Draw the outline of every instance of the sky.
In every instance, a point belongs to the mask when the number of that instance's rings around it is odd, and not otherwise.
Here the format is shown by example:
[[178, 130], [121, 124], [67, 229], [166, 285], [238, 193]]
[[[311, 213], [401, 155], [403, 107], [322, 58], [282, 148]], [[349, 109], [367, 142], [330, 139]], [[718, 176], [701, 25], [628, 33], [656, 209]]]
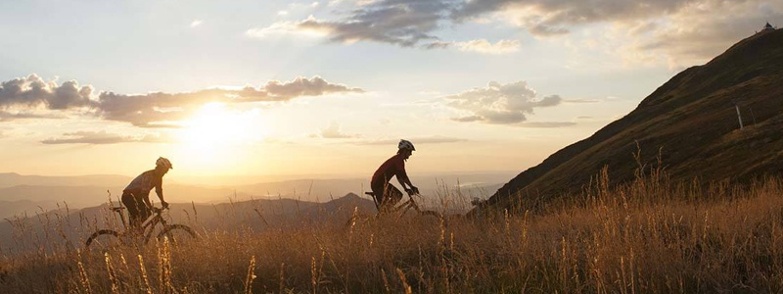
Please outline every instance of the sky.
[[765, 23], [783, 24], [783, 0], [670, 0], [652, 1], [482, 0], [180, 1], [164, 0], [103, 1], [99, 0], [0, 1], [0, 163], [0, 172], [46, 175], [118, 174], [131, 176], [153, 167], [158, 156], [168, 157], [175, 166], [167, 177], [189, 177], [275, 175], [336, 177], [370, 176], [380, 163], [395, 153], [399, 139], [412, 140], [417, 150], [406, 164], [410, 175], [468, 172], [522, 171], [539, 163], [555, 151], [584, 138], [634, 109], [639, 102], [680, 70], [705, 63], [740, 40], [760, 30]]

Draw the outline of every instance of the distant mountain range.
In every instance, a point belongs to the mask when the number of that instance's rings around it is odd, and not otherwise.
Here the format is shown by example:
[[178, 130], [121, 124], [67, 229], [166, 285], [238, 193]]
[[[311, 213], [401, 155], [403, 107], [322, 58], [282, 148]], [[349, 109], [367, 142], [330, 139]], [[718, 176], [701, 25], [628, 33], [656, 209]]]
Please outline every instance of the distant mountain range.
[[126, 185], [131, 178], [126, 176], [114, 175], [96, 175], [74, 176], [50, 176], [28, 175], [22, 175], [15, 173], [0, 173], [0, 188], [5, 188], [15, 186], [26, 185], [49, 186], [95, 186], [99, 185], [106, 186], [117, 186]]
[[[21, 175], [14, 173], [0, 173], [0, 219], [27, 213], [29, 215], [48, 210], [68, 207], [74, 209], [96, 206], [111, 200], [117, 201], [131, 177], [114, 175], [62, 176], [53, 176]], [[224, 186], [206, 186], [169, 182], [164, 180], [164, 194], [168, 202], [207, 204], [209, 203], [240, 202], [248, 200], [275, 199], [285, 198], [311, 202], [326, 202], [350, 193], [362, 194], [363, 190], [368, 190], [366, 179], [308, 179], [267, 182], [248, 185]], [[491, 192], [496, 190], [512, 173], [457, 174], [438, 176], [420, 176], [414, 180], [426, 196], [435, 204], [441, 203], [442, 197], [456, 197], [451, 202], [465, 203], [472, 197], [486, 198]], [[157, 202], [157, 197], [153, 191], [150, 198]], [[458, 182], [461, 186], [456, 194]]]
[[[639, 166], [633, 156], [640, 147], [641, 164], [651, 167], [663, 167], [673, 181], [690, 181], [697, 178], [703, 183], [726, 180], [733, 182], [745, 182], [767, 175], [780, 175], [783, 170], [783, 86], [783, 30], [778, 29], [759, 33], [744, 39], [705, 65], [692, 67], [676, 75], [643, 100], [637, 108], [622, 118], [609, 124], [591, 136], [555, 152], [540, 164], [525, 170], [499, 189], [483, 206], [496, 209], [535, 209], [545, 206], [557, 197], [578, 194], [606, 165], [611, 186], [629, 182]], [[739, 123], [738, 110], [742, 119], [743, 129]], [[661, 166], [657, 165], [659, 153]]]

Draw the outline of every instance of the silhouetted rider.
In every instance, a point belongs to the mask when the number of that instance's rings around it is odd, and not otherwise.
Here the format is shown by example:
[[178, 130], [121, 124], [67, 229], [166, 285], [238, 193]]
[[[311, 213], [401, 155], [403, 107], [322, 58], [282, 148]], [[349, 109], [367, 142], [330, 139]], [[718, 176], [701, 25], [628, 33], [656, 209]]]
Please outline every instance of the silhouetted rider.
[[164, 199], [162, 188], [162, 178], [169, 170], [173, 168], [171, 162], [165, 158], [161, 157], [157, 159], [155, 169], [144, 172], [131, 181], [129, 185], [123, 190], [122, 198], [122, 202], [128, 210], [129, 214], [129, 219], [131, 228], [137, 229], [141, 227], [142, 223], [151, 215], [152, 205], [149, 199], [149, 194], [153, 187], [161, 202], [162, 208], [167, 208], [168, 204]]
[[395, 176], [406, 192], [410, 195], [419, 193], [418, 188], [413, 186], [407, 175], [405, 168], [405, 162], [412, 154], [415, 149], [412, 143], [406, 140], [401, 140], [398, 145], [398, 153], [387, 160], [377, 169], [372, 178], [371, 183], [371, 188], [376, 201], [379, 205], [379, 212], [384, 212], [395, 206], [402, 198], [402, 192], [390, 183], [391, 178]]

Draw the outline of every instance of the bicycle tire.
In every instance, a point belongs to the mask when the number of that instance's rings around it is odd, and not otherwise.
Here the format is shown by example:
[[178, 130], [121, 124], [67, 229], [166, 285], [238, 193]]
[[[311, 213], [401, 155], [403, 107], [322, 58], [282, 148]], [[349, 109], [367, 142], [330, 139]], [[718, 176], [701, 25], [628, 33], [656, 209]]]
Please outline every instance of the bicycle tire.
[[108, 229], [102, 229], [95, 232], [91, 235], [87, 239], [85, 243], [87, 248], [96, 248], [94, 247], [107, 248], [114, 247], [122, 244], [122, 240], [119, 237], [119, 233], [116, 231]]
[[157, 239], [160, 241], [167, 237], [170, 243], [175, 244], [179, 244], [183, 243], [197, 239], [197, 235], [193, 229], [188, 226], [179, 224], [174, 224], [170, 225], [166, 225], [162, 231], [158, 234]]

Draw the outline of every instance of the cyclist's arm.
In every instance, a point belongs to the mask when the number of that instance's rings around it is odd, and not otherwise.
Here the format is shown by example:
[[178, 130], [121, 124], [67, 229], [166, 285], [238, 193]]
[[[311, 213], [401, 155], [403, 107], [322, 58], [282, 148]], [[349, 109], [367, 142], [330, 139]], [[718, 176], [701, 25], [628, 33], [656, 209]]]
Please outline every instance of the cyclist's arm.
[[162, 207], [165, 208], [169, 205], [168, 204], [164, 199], [164, 196], [162, 188], [162, 181], [158, 183], [155, 188], [156, 193], [158, 196], [161, 202]]
[[[403, 167], [403, 169], [400, 169], [396, 177], [398, 181], [401, 185], [405, 191], [407, 191], [415, 188], [415, 187], [411, 182], [406, 172]], [[406, 187], [406, 183], [407, 185], [409, 187]]]
[[158, 198], [160, 198], [160, 204], [164, 209], [170, 205], [163, 198], [163, 179], [162, 175], [159, 179], [158, 177], [155, 184], [155, 194], [158, 194]]
[[145, 203], [145, 204], [148, 208], [152, 208], [153, 207], [151, 203], [149, 198], [149, 194], [145, 194], [147, 195], [144, 195], [143, 200]]

